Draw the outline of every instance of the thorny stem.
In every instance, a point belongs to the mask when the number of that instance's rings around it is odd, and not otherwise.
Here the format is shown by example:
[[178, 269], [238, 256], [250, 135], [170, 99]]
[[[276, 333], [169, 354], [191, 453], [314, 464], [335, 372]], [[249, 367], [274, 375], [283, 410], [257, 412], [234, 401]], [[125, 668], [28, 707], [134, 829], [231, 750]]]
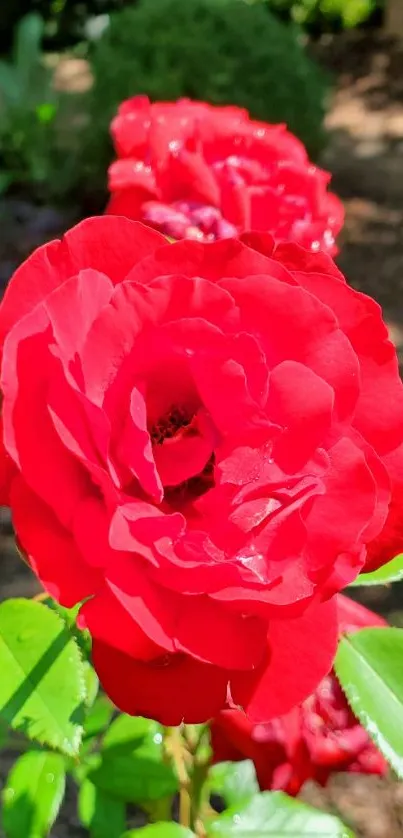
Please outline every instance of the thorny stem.
[[196, 755], [208, 728], [208, 724], [197, 726], [184, 726], [183, 731], [184, 738], [189, 752], [192, 756]]
[[165, 744], [166, 753], [174, 763], [179, 782], [179, 821], [182, 826], [192, 829], [198, 838], [206, 838], [206, 831], [201, 816], [201, 811], [204, 807], [203, 789], [208, 770], [208, 761], [199, 758], [197, 752], [207, 729], [207, 724], [198, 730], [191, 729], [195, 726], [182, 726], [173, 728], [168, 728], [166, 733]]
[[186, 752], [182, 738], [181, 727], [173, 727], [168, 730], [167, 745], [167, 749], [175, 765], [179, 783], [179, 823], [186, 828], [191, 828], [192, 812], [190, 790], [191, 785], [186, 763]]
[[206, 838], [206, 832], [201, 815], [204, 811], [206, 802], [203, 794], [204, 788], [204, 783], [207, 777], [208, 769], [208, 764], [204, 762], [200, 763], [194, 758], [192, 776], [192, 791], [191, 795], [192, 817], [192, 826], [198, 838]]

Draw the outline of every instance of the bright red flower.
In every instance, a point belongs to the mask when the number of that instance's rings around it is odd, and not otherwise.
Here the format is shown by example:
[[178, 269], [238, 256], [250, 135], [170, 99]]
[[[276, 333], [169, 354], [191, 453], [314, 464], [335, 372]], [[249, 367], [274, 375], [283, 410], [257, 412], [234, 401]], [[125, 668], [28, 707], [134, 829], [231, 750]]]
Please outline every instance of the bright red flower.
[[247, 111], [234, 107], [215, 107], [205, 103], [186, 100], [150, 103], [146, 96], [138, 96], [122, 103], [111, 127], [118, 160], [111, 165], [109, 172], [109, 187], [112, 194], [107, 212], [142, 221], [175, 239], [194, 238], [200, 241], [209, 241], [236, 236], [250, 229], [268, 231], [277, 239], [292, 240], [313, 250], [322, 249], [332, 254], [336, 252], [335, 239], [343, 224], [344, 214], [343, 207], [337, 196], [327, 191], [330, 175], [310, 163], [303, 145], [281, 125], [271, 125], [251, 120]]
[[[331, 673], [323, 679], [312, 695], [288, 714], [263, 725], [253, 725], [241, 711], [223, 711], [213, 722], [211, 727], [214, 762], [251, 759], [254, 763], [261, 788], [269, 790], [283, 790], [295, 796], [307, 780], [314, 780], [323, 786], [334, 772], [349, 772], [384, 775], [387, 770], [387, 763], [351, 711], [335, 675]], [[364, 607], [339, 594], [338, 599], [340, 625], [340, 632], [352, 632], [364, 627], [386, 625], [384, 620]]]
[[401, 444], [403, 435], [403, 391], [394, 350], [376, 304], [347, 285], [327, 255], [310, 253], [293, 244], [276, 247], [267, 234], [206, 244], [185, 240], [169, 246], [159, 233], [123, 218], [108, 216], [86, 220], [63, 238], [37, 250], [14, 275], [0, 308], [2, 416], [10, 501], [18, 538], [43, 586], [66, 607], [86, 599], [80, 618], [92, 633], [94, 663], [106, 690], [124, 711], [157, 717], [167, 724], [208, 719], [228, 703], [243, 706], [257, 722], [285, 712], [309, 695], [331, 667], [337, 639], [335, 602], [328, 598], [355, 577], [365, 563], [368, 544], [382, 532], [392, 494], [384, 458]]

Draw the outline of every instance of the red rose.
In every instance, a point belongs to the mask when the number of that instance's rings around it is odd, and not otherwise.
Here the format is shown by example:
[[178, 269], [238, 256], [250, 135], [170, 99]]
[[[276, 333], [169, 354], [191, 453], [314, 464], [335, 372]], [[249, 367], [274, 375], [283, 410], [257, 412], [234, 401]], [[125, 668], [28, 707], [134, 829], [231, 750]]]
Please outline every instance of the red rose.
[[313, 250], [321, 249], [335, 254], [335, 238], [343, 225], [344, 213], [340, 199], [326, 190], [331, 176], [310, 163], [303, 145], [282, 126], [252, 121], [246, 111], [235, 107], [217, 107], [184, 99], [172, 103], [159, 102], [152, 104], [144, 95], [122, 102], [111, 129], [118, 159], [109, 169], [109, 187], [112, 195], [107, 212], [143, 221], [174, 239], [195, 238], [200, 241], [208, 241], [235, 236], [250, 229], [268, 231], [278, 239], [295, 241]]
[[66, 606], [85, 600], [80, 619], [92, 632], [94, 663], [106, 690], [123, 710], [175, 724], [183, 718], [197, 723], [216, 714], [227, 702], [244, 707], [257, 722], [285, 712], [310, 694], [331, 667], [337, 639], [335, 601], [328, 598], [355, 577], [365, 563], [367, 544], [382, 532], [390, 500], [390, 484], [382, 459], [402, 442], [403, 430], [403, 387], [399, 379], [396, 355], [376, 304], [347, 285], [329, 258], [288, 244], [276, 247], [268, 235], [251, 234], [245, 243], [234, 239], [205, 244], [187, 240], [168, 245], [159, 233], [123, 218], [107, 216], [84, 221], [63, 238], [37, 250], [13, 276], [0, 309], [0, 339], [3, 343], [1, 378], [4, 447], [14, 467], [9, 493], [18, 538], [44, 588]]
[[[387, 763], [351, 711], [334, 673], [324, 678], [315, 691], [300, 707], [295, 708], [288, 714], [263, 725], [253, 725], [241, 711], [223, 711], [214, 721], [211, 727], [214, 762], [250, 759], [254, 762], [261, 789], [282, 790], [295, 796], [307, 780], [313, 780], [322, 785], [326, 784], [331, 774], [335, 772], [354, 772], [384, 775], [387, 770]], [[340, 625], [340, 632], [352, 632], [364, 627], [387, 625], [381, 617], [339, 594], [338, 599]]]

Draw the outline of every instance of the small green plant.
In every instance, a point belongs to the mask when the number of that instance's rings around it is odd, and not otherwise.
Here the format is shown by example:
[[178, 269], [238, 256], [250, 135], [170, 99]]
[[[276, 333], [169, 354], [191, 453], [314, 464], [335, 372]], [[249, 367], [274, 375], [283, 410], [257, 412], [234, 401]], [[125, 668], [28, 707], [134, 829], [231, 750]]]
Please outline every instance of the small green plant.
[[91, 117], [87, 145], [87, 156], [90, 167], [95, 159], [99, 172], [104, 172], [111, 152], [107, 137], [109, 123], [122, 100], [139, 93], [147, 94], [152, 100], [165, 99], [172, 100], [183, 96], [207, 101], [213, 104], [235, 104], [247, 108], [253, 117], [271, 122], [284, 122], [307, 146], [311, 155], [317, 154], [323, 142], [322, 124], [324, 113], [327, 79], [319, 68], [310, 60], [301, 43], [298, 31], [292, 26], [284, 25], [261, 4], [251, 5], [239, 0], [139, 0], [139, 2], [111, 16], [110, 24], [93, 49], [91, 59], [94, 81], [90, 107]]
[[[5, 838], [47, 838], [63, 804], [67, 780], [75, 792], [78, 818], [88, 838], [183, 838], [235, 838], [242, 833], [253, 838], [303, 838], [315, 835], [331, 838], [354, 838], [354, 833], [336, 817], [305, 805], [281, 792], [260, 791], [254, 765], [251, 761], [213, 763], [209, 724], [165, 728], [155, 721], [118, 713], [102, 691], [91, 663], [90, 635], [76, 629], [77, 608], [68, 610], [40, 594], [41, 601], [11, 598], [0, 605], [0, 750], [14, 751], [17, 755], [3, 786], [1, 824]], [[403, 775], [403, 688], [400, 674], [403, 649], [403, 630], [394, 628], [366, 628], [341, 637], [335, 664], [337, 674], [351, 706], [400, 779]], [[355, 585], [389, 584], [403, 577], [403, 555], [376, 571], [357, 578]], [[180, 824], [171, 819], [176, 811]]]
[[[98, 680], [88, 660], [88, 645], [74, 626], [75, 611], [68, 612], [49, 599], [45, 603], [18, 599], [4, 601], [0, 607], [0, 661], [3, 675], [0, 687], [0, 749], [14, 750], [17, 756], [2, 789], [1, 827], [6, 838], [47, 838], [63, 804], [67, 781], [76, 787], [77, 814], [85, 835], [95, 838], [229, 838], [238, 834], [237, 824], [241, 819], [245, 832], [253, 838], [286, 838], [289, 833], [287, 826], [291, 818], [295, 836], [325, 835], [329, 838], [354, 838], [337, 818], [314, 809], [279, 792], [260, 793], [253, 762], [211, 764], [209, 725], [183, 725], [179, 728], [166, 728], [154, 721], [117, 712], [99, 688]], [[221, 798], [223, 813], [219, 815], [209, 803], [211, 793]], [[179, 796], [179, 824], [171, 820]], [[137, 827], [146, 821], [150, 822], [142, 830]]]
[[64, 175], [61, 166], [61, 151], [58, 138], [57, 118], [60, 108], [60, 96], [53, 87], [51, 70], [44, 63], [41, 48], [44, 26], [43, 18], [35, 12], [25, 16], [18, 25], [10, 61], [0, 60], [0, 192], [11, 186], [28, 185], [34, 197], [54, 197], [64, 189]]

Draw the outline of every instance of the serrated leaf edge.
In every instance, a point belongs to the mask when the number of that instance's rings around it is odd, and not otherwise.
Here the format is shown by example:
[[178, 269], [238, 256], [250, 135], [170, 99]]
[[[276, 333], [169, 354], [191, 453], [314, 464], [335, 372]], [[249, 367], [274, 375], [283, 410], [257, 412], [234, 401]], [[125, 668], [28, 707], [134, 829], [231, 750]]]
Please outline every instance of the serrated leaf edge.
[[[344, 667], [344, 664], [340, 664], [338, 652], [334, 664], [334, 670], [340, 685], [352, 710], [363, 726], [372, 740], [379, 749], [398, 777], [403, 780], [403, 754], [400, 759], [371, 718], [360, 705], [360, 700], [355, 689], [343, 682], [341, 671]], [[375, 672], [386, 687], [394, 700], [397, 700], [393, 692], [376, 670], [371, 667], [364, 659], [365, 666], [372, 672]], [[349, 635], [345, 635], [340, 644], [349, 641]]]
[[[40, 734], [32, 736], [25, 728], [22, 730], [20, 725], [10, 725], [12, 729], [22, 732], [31, 741], [39, 742], [40, 744], [49, 746], [57, 752], [65, 755], [71, 757], [77, 756], [81, 747], [84, 726], [76, 723], [75, 728], [74, 736], [72, 736], [71, 745], [62, 747], [54, 742], [53, 737], [45, 737]], [[69, 631], [65, 622], [57, 612], [38, 602], [37, 605], [51, 612], [53, 616], [58, 622], [62, 630], [67, 633], [74, 646], [77, 657], [78, 667], [78, 692], [77, 699], [85, 704], [86, 696], [87, 693], [83, 665], [83, 658], [78, 644], [73, 636]], [[4, 601], [4, 603], [14, 601], [24, 603], [33, 601], [22, 597], [17, 597]], [[12, 652], [3, 637], [4, 645], [15, 663], [16, 662]], [[62, 736], [63, 746], [66, 738]], [[26, 677], [26, 673], [22, 670], [24, 677]], [[41, 697], [39, 698], [47, 709]]]

